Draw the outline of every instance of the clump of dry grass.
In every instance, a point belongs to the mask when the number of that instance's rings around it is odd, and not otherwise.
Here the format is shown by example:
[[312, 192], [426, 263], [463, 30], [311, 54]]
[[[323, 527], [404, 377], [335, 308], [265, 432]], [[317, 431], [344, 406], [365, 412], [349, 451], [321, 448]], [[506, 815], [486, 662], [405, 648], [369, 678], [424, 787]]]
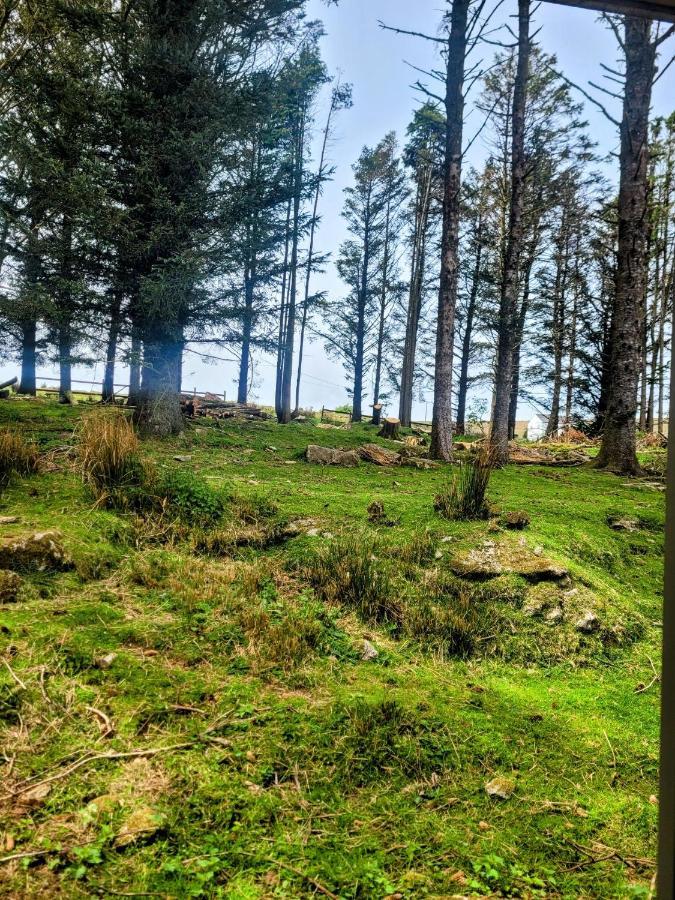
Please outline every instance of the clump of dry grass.
[[107, 504], [115, 501], [124, 490], [142, 484], [146, 474], [140, 455], [140, 444], [132, 425], [123, 414], [106, 412], [85, 417], [79, 431], [79, 458], [83, 479], [100, 504]]
[[395, 589], [387, 568], [382, 559], [377, 558], [377, 545], [365, 535], [357, 534], [344, 536], [329, 543], [308, 562], [307, 570], [311, 583], [320, 599], [329, 602], [340, 603], [355, 610], [365, 621], [390, 623], [400, 627], [402, 611], [400, 603], [393, 595]]
[[491, 475], [497, 464], [497, 455], [492, 447], [488, 446], [480, 451], [472, 461], [460, 463], [458, 474], [454, 476], [446, 489], [437, 495], [434, 500], [434, 507], [444, 518], [461, 520], [484, 519], [489, 518], [489, 506], [486, 495]]
[[40, 461], [37, 446], [33, 443], [29, 443], [19, 434], [8, 429], [0, 429], [0, 490], [7, 486], [12, 475], [26, 476], [35, 473], [39, 470]]

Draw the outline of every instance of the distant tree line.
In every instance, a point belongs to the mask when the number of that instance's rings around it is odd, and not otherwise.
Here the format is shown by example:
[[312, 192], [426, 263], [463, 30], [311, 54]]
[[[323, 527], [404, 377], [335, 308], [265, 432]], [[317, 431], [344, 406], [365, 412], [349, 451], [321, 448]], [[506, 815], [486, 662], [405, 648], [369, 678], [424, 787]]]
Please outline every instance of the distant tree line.
[[[599, 464], [624, 472], [636, 472], [635, 429], [663, 430], [668, 389], [675, 266], [675, 115], [650, 121], [649, 113], [660, 48], [673, 31], [643, 19], [607, 17], [623, 62], [605, 70], [611, 96], [623, 111], [613, 116], [595, 93], [573, 84], [532, 36], [530, 2], [518, 0], [518, 31], [495, 22], [500, 8], [483, 0], [450, 1], [439, 33], [425, 36], [441, 54], [442, 68], [432, 70], [401, 146], [393, 131], [359, 154], [343, 204], [348, 237], [334, 255], [344, 290], [332, 296], [316, 291], [316, 277], [330, 262], [317, 240], [323, 189], [334, 173], [329, 151], [336, 118], [351, 105], [351, 86], [331, 78], [320, 56], [321, 23], [306, 20], [304, 0], [42, 0], [6, 0], [0, 27], [0, 306], [4, 355], [21, 360], [20, 391], [35, 394], [37, 364], [43, 359], [59, 366], [61, 400], [70, 399], [72, 367], [103, 360], [103, 401], [114, 400], [116, 363], [130, 368], [129, 400], [140, 426], [159, 435], [181, 429], [179, 398], [184, 357], [208, 344], [226, 347], [238, 365], [238, 401], [249, 399], [256, 356], [270, 354], [275, 362], [275, 408], [279, 422], [289, 422], [299, 407], [307, 340], [319, 340], [343, 364], [356, 422], [384, 403], [396, 403], [401, 423], [410, 425], [414, 401], [433, 393], [432, 456], [450, 459], [453, 433], [464, 433], [472, 417], [489, 418], [492, 444], [505, 461], [522, 401], [544, 413], [550, 435], [573, 425], [604, 436]], [[583, 116], [582, 94], [616, 124], [620, 140], [618, 192], [599, 174], [601, 161]], [[465, 166], [466, 149], [479, 138], [488, 151], [478, 169]], [[481, 127], [466, 136], [469, 105]]]

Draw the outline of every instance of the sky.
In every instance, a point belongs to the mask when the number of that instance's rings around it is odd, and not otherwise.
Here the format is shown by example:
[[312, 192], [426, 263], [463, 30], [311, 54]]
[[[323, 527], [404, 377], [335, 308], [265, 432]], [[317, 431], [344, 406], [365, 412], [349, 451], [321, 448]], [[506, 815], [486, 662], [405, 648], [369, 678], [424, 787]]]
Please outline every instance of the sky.
[[[410, 65], [428, 70], [435, 62], [436, 45], [421, 39], [383, 31], [377, 22], [435, 35], [447, 6], [442, 0], [341, 0], [337, 6], [326, 6], [323, 0], [309, 0], [308, 15], [324, 22], [325, 34], [321, 44], [323, 57], [330, 73], [353, 85], [353, 108], [339, 113], [330, 150], [330, 163], [336, 167], [333, 181], [327, 185], [320, 204], [321, 222], [316, 235], [316, 249], [333, 254], [325, 274], [314, 275], [312, 289], [328, 291], [333, 298], [346, 291], [335, 271], [334, 261], [340, 244], [346, 235], [341, 213], [344, 189], [351, 183], [351, 167], [364, 145], [372, 146], [393, 129], [402, 141], [413, 111], [425, 99], [412, 85], [419, 76]], [[543, 2], [536, 11], [532, 29], [541, 28], [536, 40], [546, 52], [557, 55], [560, 68], [569, 79], [587, 88], [587, 81], [601, 81], [600, 61], [612, 67], [618, 56], [617, 41], [595, 12]], [[348, 402], [344, 372], [340, 364], [327, 358], [322, 342], [310, 342], [305, 358], [301, 405], [318, 409]], [[212, 360], [208, 362], [189, 352], [184, 365], [183, 388], [227, 393], [228, 398], [236, 395], [236, 364]], [[589, 103], [584, 101], [592, 137], [598, 142], [600, 154], [618, 150], [617, 128]], [[262, 403], [271, 404], [274, 396], [274, 361], [257, 353], [254, 395]], [[675, 107], [675, 65], [654, 86], [653, 115], [669, 114]], [[479, 166], [487, 151], [482, 136], [471, 148], [466, 163]], [[413, 419], [430, 418], [431, 396], [428, 403], [415, 403]], [[317, 128], [321, 128], [327, 107], [328, 89], [317, 103]], [[468, 141], [481, 123], [477, 115], [468, 115], [464, 134]], [[93, 375], [91, 370], [78, 371], [74, 377], [100, 380], [103, 366], [99, 364]], [[515, 0], [507, 0], [500, 9], [501, 19], [516, 12]], [[620, 118], [620, 104], [611, 98], [603, 97], [615, 118]], [[17, 374], [16, 365], [0, 365], [0, 379]], [[675, 38], [665, 44], [666, 60], [675, 50]], [[46, 365], [40, 369], [38, 378], [56, 374]], [[519, 410], [519, 418], [528, 417], [531, 411], [525, 404]], [[126, 382], [126, 371], [120, 368], [115, 381]], [[222, 349], [213, 348], [213, 355], [228, 356]], [[398, 404], [394, 398], [390, 405], [394, 412]], [[606, 174], [617, 174], [611, 165]]]

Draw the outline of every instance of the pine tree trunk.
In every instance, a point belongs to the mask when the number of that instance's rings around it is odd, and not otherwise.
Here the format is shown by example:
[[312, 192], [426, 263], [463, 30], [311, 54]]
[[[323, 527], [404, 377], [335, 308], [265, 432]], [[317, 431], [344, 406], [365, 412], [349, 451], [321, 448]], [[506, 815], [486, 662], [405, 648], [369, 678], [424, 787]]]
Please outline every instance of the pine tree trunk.
[[374, 387], [373, 406], [379, 404], [380, 400], [381, 379], [385, 331], [386, 307], [388, 287], [390, 246], [390, 228], [391, 200], [388, 200], [385, 224], [385, 231], [382, 270], [382, 281], [380, 295], [379, 323], [377, 344]]
[[110, 321], [106, 349], [106, 354], [102, 392], [102, 403], [113, 403], [115, 396], [114, 384], [117, 350], [121, 326], [121, 296], [119, 291], [115, 291], [110, 310]]
[[279, 323], [277, 341], [276, 379], [275, 386], [275, 412], [277, 419], [281, 420], [282, 410], [282, 391], [285, 354], [284, 355], [284, 343], [286, 331], [287, 307], [287, 292], [288, 286], [290, 242], [291, 236], [290, 228], [292, 209], [292, 199], [289, 199], [287, 206], [284, 249], [284, 257], [280, 300]]
[[490, 438], [497, 459], [502, 464], [508, 462], [508, 436], [509, 410], [513, 373], [513, 348], [518, 289], [520, 260], [523, 242], [523, 214], [526, 170], [525, 147], [525, 116], [529, 71], [530, 41], [529, 35], [530, 15], [530, 0], [518, 0], [518, 58], [512, 105], [511, 192], [508, 233], [500, 296], [497, 358], [495, 378], [495, 399]]
[[134, 416], [135, 421], [143, 431], [154, 436], [163, 437], [178, 433], [183, 429], [179, 394], [181, 382], [181, 373], [183, 341], [174, 328], [171, 335], [148, 332], [143, 339], [143, 356], [142, 381]]
[[250, 361], [250, 350], [253, 316], [253, 275], [248, 271], [245, 278], [245, 306], [242, 327], [242, 337], [238, 384], [237, 403], [246, 404], [248, 399], [248, 385]]
[[141, 373], [142, 365], [143, 347], [139, 328], [136, 323], [132, 322], [131, 331], [131, 339], [129, 359], [129, 385], [128, 390], [127, 405], [131, 406], [135, 406], [138, 401], [141, 387]]
[[450, 16], [450, 32], [448, 38], [445, 105], [446, 113], [443, 214], [441, 246], [441, 264], [435, 360], [434, 398], [430, 457], [448, 461], [452, 455], [452, 386], [455, 318], [459, 269], [459, 229], [461, 213], [461, 190], [465, 63], [467, 51], [467, 23], [470, 0], [453, 0]]
[[598, 465], [623, 474], [638, 474], [640, 470], [636, 454], [636, 420], [637, 392], [640, 356], [641, 322], [646, 279], [648, 133], [650, 101], [655, 68], [655, 46], [651, 41], [651, 20], [626, 16], [625, 21], [625, 46], [626, 66], [624, 104], [621, 128], [618, 256], [614, 310], [613, 344], [611, 353], [609, 398], [602, 444], [598, 458]]
[[432, 173], [430, 169], [426, 172], [424, 180], [418, 184], [414, 235], [405, 337], [402, 365], [399, 407], [399, 418], [403, 427], [410, 427], [411, 423], [417, 341], [421, 314], [426, 257], [426, 242], [429, 219], [432, 179]]
[[461, 435], [465, 434], [466, 401], [468, 390], [468, 377], [471, 353], [471, 346], [476, 303], [480, 284], [483, 248], [483, 222], [481, 210], [474, 238], [476, 242], [476, 253], [471, 285], [467, 307], [467, 312], [462, 344], [462, 351], [457, 396], [457, 408], [455, 428], [457, 434]]
[[70, 404], [72, 401], [72, 367], [71, 363], [72, 345], [72, 337], [71, 333], [70, 322], [66, 321], [61, 326], [59, 330], [58, 348], [59, 350], [59, 402], [63, 404]]
[[325, 159], [332, 117], [336, 108], [337, 94], [334, 90], [324, 130], [318, 170], [312, 217], [310, 227], [309, 243], [300, 332], [295, 396], [295, 412], [300, 409], [300, 393], [306, 329], [309, 311], [310, 284], [312, 271], [315, 234], [317, 222], [318, 207], [325, 168]]
[[577, 342], [578, 298], [578, 247], [579, 241], [577, 236], [576, 276], [571, 319], [569, 333], [569, 342], [566, 397], [565, 412], [565, 424], [567, 429], [572, 428], [572, 415], [574, 395], [576, 354]]
[[20, 381], [17, 390], [18, 394], [36, 396], [36, 361], [37, 329], [35, 320], [26, 320], [21, 323], [22, 337], [21, 364], [21, 372]]
[[521, 352], [530, 299], [530, 282], [532, 269], [537, 251], [540, 234], [539, 222], [538, 224], [524, 268], [522, 281], [523, 281], [522, 297], [518, 317], [513, 352], [512, 386], [509, 404], [509, 422], [508, 427], [510, 441], [516, 437], [516, 426], [520, 384], [520, 370]]

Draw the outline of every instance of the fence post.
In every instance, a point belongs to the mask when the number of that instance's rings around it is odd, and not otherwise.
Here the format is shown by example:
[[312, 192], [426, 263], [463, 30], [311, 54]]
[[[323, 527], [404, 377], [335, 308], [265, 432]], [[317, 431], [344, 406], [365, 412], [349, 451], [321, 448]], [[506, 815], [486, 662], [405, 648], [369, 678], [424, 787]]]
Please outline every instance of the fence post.
[[324, 419], [324, 406], [322, 406], [320, 422], [323, 423]]

